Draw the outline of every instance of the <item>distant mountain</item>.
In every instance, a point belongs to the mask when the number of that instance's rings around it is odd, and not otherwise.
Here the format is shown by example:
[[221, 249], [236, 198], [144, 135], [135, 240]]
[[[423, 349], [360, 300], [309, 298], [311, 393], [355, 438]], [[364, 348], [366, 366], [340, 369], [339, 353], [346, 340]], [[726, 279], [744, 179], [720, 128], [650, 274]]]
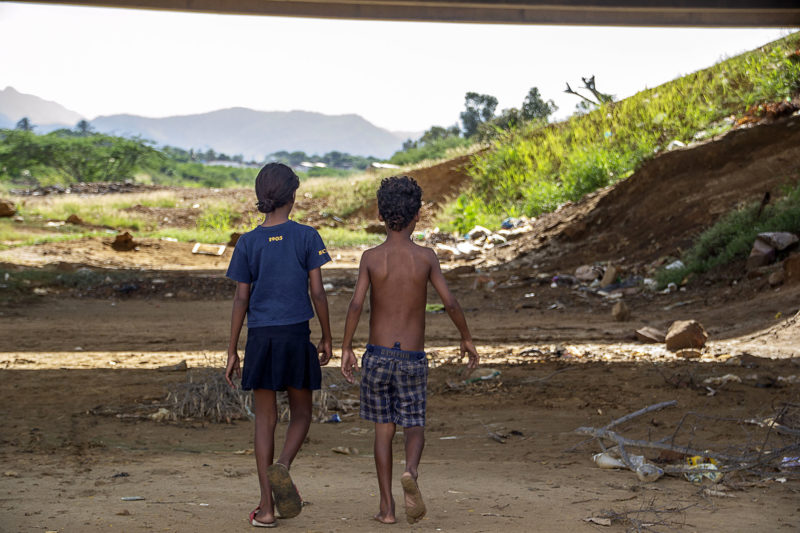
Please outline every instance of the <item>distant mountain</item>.
[[92, 126], [98, 131], [120, 135], [137, 135], [155, 142], [185, 148], [205, 149], [209, 148], [229, 154], [242, 154], [247, 158], [262, 159], [268, 154], [282, 150], [293, 151], [300, 150], [310, 154], [323, 154], [334, 150], [364, 156], [388, 157], [400, 148], [404, 139], [374, 125], [358, 115], [325, 115], [320, 113], [303, 111], [275, 112], [257, 111], [245, 108], [231, 108], [201, 114], [156, 118], [148, 118], [131, 115], [101, 116], [91, 121]]
[[27, 117], [31, 123], [40, 127], [35, 131], [40, 132], [44, 129], [49, 131], [58, 127], [72, 127], [83, 118], [80, 114], [70, 110], [55, 102], [45, 100], [37, 96], [21, 93], [11, 87], [7, 87], [0, 92], [0, 124], [6, 124], [2, 127], [13, 127], [22, 117]]
[[[260, 160], [269, 154], [282, 150], [303, 151], [311, 155], [337, 151], [363, 156], [388, 157], [401, 148], [403, 141], [410, 137], [416, 138], [420, 135], [408, 132], [393, 132], [377, 127], [357, 114], [331, 115], [305, 111], [273, 112], [260, 111], [244, 108], [231, 108], [200, 114], [155, 118], [124, 114], [98, 117], [90, 121], [93, 128], [99, 132], [124, 136], [138, 136], [161, 145], [169, 145], [186, 149], [211, 149], [231, 155], [241, 154], [250, 159]], [[0, 127], [13, 127], [20, 118], [28, 117], [35, 126], [38, 133], [45, 133], [59, 127], [72, 127], [84, 117], [53, 102], [49, 102], [35, 96], [20, 93], [9, 87], [0, 92]]]

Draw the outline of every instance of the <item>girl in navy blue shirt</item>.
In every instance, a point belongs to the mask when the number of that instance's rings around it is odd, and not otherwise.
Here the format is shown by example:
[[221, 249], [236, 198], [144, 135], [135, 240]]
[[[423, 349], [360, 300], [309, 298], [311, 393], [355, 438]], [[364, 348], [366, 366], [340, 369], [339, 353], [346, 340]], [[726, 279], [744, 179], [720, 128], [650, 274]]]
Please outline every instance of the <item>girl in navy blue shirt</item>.
[[[298, 177], [287, 165], [271, 163], [263, 167], [257, 176], [255, 187], [259, 211], [265, 214], [265, 222], [238, 239], [226, 276], [237, 282], [232, 311], [230, 342], [225, 377], [233, 388], [233, 376], [241, 376], [243, 390], [254, 390], [255, 432], [254, 450], [261, 492], [260, 504], [250, 515], [251, 525], [259, 527], [275, 527], [275, 507], [281, 518], [291, 518], [301, 512], [302, 501], [289, 475], [289, 468], [307, 435], [312, 416], [312, 390], [321, 389], [321, 368], [330, 361], [332, 343], [327, 300], [320, 267], [331, 259], [317, 230], [288, 219], [299, 183]], [[275, 391], [288, 391], [290, 420], [283, 449], [274, 465], [274, 433], [278, 418]], [[312, 301], [322, 329], [322, 337], [316, 348], [310, 341], [309, 319], [313, 318]], [[245, 315], [248, 327], [244, 364], [241, 370], [237, 346]]]

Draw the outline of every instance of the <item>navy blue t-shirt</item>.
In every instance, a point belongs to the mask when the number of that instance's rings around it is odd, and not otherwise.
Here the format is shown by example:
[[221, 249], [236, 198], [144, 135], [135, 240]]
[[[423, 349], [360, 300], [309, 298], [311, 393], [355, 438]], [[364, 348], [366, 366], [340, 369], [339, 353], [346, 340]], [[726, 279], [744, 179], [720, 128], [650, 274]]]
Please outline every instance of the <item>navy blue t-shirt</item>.
[[259, 226], [241, 236], [236, 244], [226, 276], [233, 280], [251, 284], [250, 298], [247, 314], [249, 327], [271, 326], [293, 324], [309, 320], [314, 316], [308, 292], [308, 273], [330, 261], [330, 257], [318, 232], [314, 228], [291, 221], [269, 227]]

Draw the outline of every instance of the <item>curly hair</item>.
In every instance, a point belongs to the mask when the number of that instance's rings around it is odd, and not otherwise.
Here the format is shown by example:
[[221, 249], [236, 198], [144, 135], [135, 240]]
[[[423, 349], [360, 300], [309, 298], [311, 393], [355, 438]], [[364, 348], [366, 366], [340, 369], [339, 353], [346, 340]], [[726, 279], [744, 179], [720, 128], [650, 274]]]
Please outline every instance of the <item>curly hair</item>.
[[383, 179], [377, 193], [378, 211], [390, 230], [399, 231], [407, 227], [420, 210], [421, 204], [422, 190], [415, 180], [408, 176], [394, 176]]
[[262, 168], [256, 178], [255, 185], [255, 190], [258, 201], [256, 205], [259, 211], [263, 213], [269, 213], [280, 207], [292, 201], [295, 192], [299, 186], [300, 182], [298, 177], [290, 167], [281, 163], [272, 162], [266, 165]]

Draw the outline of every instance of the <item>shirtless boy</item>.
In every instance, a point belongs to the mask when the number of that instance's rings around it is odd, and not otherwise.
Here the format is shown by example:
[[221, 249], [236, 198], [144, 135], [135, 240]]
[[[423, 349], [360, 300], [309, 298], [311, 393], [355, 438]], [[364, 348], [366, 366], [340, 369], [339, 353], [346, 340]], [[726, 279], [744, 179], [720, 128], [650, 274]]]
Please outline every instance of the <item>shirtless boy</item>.
[[463, 313], [455, 297], [450, 293], [434, 251], [411, 242], [411, 235], [419, 218], [422, 191], [414, 179], [404, 176], [383, 179], [377, 194], [379, 217], [386, 225], [387, 238], [383, 244], [363, 253], [353, 297], [348, 309], [342, 348], [342, 373], [350, 383], [354, 382], [353, 372], [358, 370], [358, 362], [351, 346], [368, 288], [370, 292], [369, 342], [362, 360], [361, 398], [360, 417], [375, 423], [374, 454], [380, 494], [380, 507], [375, 519], [388, 524], [396, 522], [394, 501], [391, 490], [392, 478], [392, 441], [398, 424], [402, 427], [405, 439], [406, 468], [400, 479], [404, 494], [406, 516], [409, 523], [415, 523], [425, 517], [426, 509], [417, 484], [419, 462], [423, 449], [428, 365], [424, 349], [425, 317], [428, 280], [433, 285], [461, 336], [461, 357], [468, 355], [468, 370], [476, 369], [479, 359]]

